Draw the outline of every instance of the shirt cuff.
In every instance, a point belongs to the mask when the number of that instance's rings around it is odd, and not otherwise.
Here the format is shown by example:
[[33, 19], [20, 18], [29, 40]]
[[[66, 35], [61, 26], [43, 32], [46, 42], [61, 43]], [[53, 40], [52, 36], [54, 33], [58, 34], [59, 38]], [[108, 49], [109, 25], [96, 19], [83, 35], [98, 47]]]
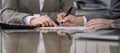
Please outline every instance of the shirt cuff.
[[24, 21], [26, 25], [31, 25], [30, 22], [30, 21], [32, 18], [36, 18], [40, 17], [40, 14], [35, 14], [32, 16], [28, 16], [24, 18]]
[[85, 25], [87, 22], [87, 20], [85, 16], [83, 16], [84, 22]]

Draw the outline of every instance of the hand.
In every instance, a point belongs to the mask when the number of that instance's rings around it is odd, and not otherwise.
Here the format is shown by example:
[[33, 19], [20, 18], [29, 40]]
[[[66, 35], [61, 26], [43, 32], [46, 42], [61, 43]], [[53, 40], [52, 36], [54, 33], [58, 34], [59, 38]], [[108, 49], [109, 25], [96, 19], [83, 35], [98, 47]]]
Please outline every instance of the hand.
[[90, 27], [92, 29], [97, 29], [95, 30], [102, 29], [109, 29], [111, 24], [112, 24], [113, 20], [107, 19], [92, 19], [87, 23], [85, 25], [86, 27]]
[[58, 17], [57, 20], [60, 24], [61, 23], [65, 17], [66, 13], [61, 13], [56, 16]]
[[58, 21], [59, 23], [63, 22], [63, 25], [66, 26], [78, 26], [83, 25], [84, 20], [83, 17], [78, 17], [71, 15], [67, 15], [69, 16], [65, 17], [66, 13], [62, 13], [58, 14], [57, 22]]
[[33, 26], [42, 26], [43, 27], [48, 26], [52, 26], [56, 27], [58, 25], [51, 19], [49, 19], [51, 18], [46, 15], [45, 15], [43, 16], [42, 16], [38, 18], [34, 18], [30, 20], [30, 24]]

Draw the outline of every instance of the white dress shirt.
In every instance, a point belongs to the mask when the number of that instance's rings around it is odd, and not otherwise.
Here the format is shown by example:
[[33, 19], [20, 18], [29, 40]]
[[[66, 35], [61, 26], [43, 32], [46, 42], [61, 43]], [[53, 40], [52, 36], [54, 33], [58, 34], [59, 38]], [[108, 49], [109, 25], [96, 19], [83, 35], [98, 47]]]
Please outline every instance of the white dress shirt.
[[[30, 22], [31, 19], [34, 18], [40, 17], [40, 14], [34, 14], [33, 16], [29, 16], [25, 17], [24, 21], [26, 25], [31, 25]], [[44, 4], [44, 0], [39, 0], [40, 11], [42, 11], [43, 6]]]

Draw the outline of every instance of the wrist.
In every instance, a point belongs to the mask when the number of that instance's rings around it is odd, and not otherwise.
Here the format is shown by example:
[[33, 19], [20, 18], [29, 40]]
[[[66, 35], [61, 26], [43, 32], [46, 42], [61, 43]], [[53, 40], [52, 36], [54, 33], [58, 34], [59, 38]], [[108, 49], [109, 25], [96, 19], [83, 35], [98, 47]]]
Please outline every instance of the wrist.
[[26, 25], [31, 25], [31, 20], [34, 18], [40, 17], [40, 14], [35, 14], [32, 16], [26, 16], [23, 20]]
[[110, 29], [115, 28], [114, 22], [115, 21], [111, 20], [111, 24], [109, 26]]
[[31, 25], [32, 27], [35, 17], [31, 18], [29, 21], [29, 25]]
[[77, 17], [79, 22], [79, 25], [82, 26], [84, 25], [84, 19], [81, 15], [81, 17]]
[[35, 18], [34, 16], [29, 16], [27, 17], [26, 18], [26, 25], [31, 25], [31, 20]]

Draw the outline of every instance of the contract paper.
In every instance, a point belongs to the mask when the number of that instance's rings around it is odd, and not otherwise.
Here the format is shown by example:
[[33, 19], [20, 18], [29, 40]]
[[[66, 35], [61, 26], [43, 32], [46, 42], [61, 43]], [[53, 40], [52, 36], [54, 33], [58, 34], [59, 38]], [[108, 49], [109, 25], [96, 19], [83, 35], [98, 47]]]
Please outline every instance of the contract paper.
[[73, 27], [69, 27], [60, 26], [56, 27], [39, 27], [35, 29], [38, 31], [43, 31], [41, 30], [45, 31], [43, 30], [52, 31], [58, 31], [62, 30], [67, 31], [85, 31], [90, 29], [91, 28], [81, 26]]

